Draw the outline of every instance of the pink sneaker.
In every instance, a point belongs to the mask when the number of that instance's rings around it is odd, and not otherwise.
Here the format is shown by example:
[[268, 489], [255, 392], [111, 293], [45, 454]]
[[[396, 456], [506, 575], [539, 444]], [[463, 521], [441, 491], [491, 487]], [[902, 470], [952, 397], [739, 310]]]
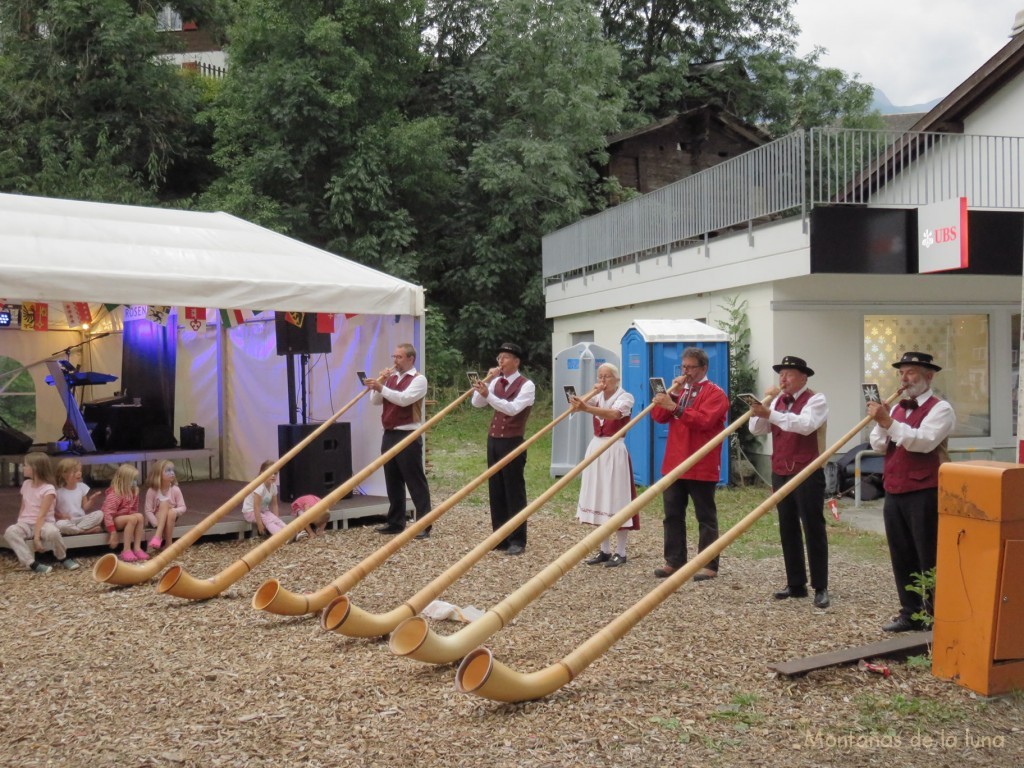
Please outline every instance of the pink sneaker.
[[134, 550], [135, 559], [139, 561], [145, 561], [149, 559], [149, 555], [144, 551], [140, 549]]
[[133, 562], [137, 560], [136, 555], [131, 550], [125, 549], [121, 554], [121, 559], [126, 562]]
[[148, 548], [151, 550], [156, 550], [160, 549], [163, 543], [161, 537], [157, 536], [153, 536], [148, 543]]

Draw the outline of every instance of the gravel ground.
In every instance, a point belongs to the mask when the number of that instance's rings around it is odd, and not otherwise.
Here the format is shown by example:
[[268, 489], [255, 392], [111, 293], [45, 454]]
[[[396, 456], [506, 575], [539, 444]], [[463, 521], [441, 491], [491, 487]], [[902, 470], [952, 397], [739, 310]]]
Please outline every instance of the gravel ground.
[[[265, 579], [275, 577], [292, 591], [316, 591], [372, 552], [382, 541], [369, 525], [286, 546], [216, 599], [195, 603], [160, 595], [153, 584], [115, 589], [94, 582], [89, 571], [97, 557], [82, 557], [83, 570], [38, 576], [23, 571], [8, 553], [0, 557], [0, 725], [0, 763], [13, 766], [413, 766], [621, 766], [956, 766], [1024, 764], [1024, 696], [984, 700], [911, 664], [890, 661], [891, 677], [842, 666], [791, 680], [767, 670], [768, 663], [878, 641], [894, 606], [889, 565], [833, 553], [831, 610], [817, 611], [806, 600], [772, 601], [771, 592], [781, 584], [782, 558], [748, 559], [725, 554], [719, 580], [684, 586], [574, 681], [546, 699], [515, 706], [455, 692], [453, 666], [433, 666], [393, 656], [383, 640], [354, 640], [322, 630], [314, 617], [286, 618], [255, 612], [249, 598]], [[489, 642], [497, 658], [522, 673], [557, 662], [652, 588], [661, 550], [660, 516], [647, 513], [641, 531], [630, 536], [629, 563], [617, 569], [577, 566]], [[478, 503], [459, 506], [441, 520], [429, 542], [412, 542], [351, 592], [353, 603], [369, 611], [389, 611], [427, 583], [488, 533], [486, 510]], [[491, 553], [441, 597], [450, 603], [488, 609], [574, 543], [584, 530], [563, 518], [542, 512], [530, 524], [528, 552], [520, 558]], [[222, 541], [193, 546], [181, 562], [196, 577], [211, 576], [247, 552], [253, 542]], [[436, 631], [448, 634], [462, 625], [434, 621]]]

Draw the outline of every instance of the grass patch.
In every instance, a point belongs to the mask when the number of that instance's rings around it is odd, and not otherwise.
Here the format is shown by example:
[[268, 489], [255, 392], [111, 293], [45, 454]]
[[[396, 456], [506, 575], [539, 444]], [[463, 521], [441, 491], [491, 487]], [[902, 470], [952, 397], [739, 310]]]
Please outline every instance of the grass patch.
[[854, 701], [857, 711], [857, 723], [867, 731], [878, 733], [894, 733], [898, 722], [900, 729], [915, 728], [920, 729], [937, 727], [964, 720], [968, 713], [964, 708], [957, 705], [932, 699], [898, 694], [888, 695], [864, 694], [856, 697]]
[[[461, 488], [486, 470], [486, 438], [492, 412], [489, 408], [477, 409], [466, 402], [439, 422], [427, 436], [428, 477], [432, 488], [442, 498]], [[884, 562], [889, 558], [884, 537], [833, 521], [829, 516], [828, 521], [830, 547], [864, 561]], [[729, 549], [731, 555], [754, 559], [780, 556], [777, 512], [773, 509], [766, 512]], [[721, 488], [716, 493], [720, 532], [728, 530], [769, 497], [772, 490], [761, 485]], [[525, 474], [528, 499], [534, 500], [556, 481], [550, 474], [552, 436], [550, 430], [529, 448]], [[575, 515], [580, 483], [577, 477], [543, 508], [545, 513], [571, 520]], [[536, 403], [527, 424], [527, 439], [550, 423], [553, 417], [550, 393]], [[641, 512], [654, 525], [660, 525], [663, 518], [663, 507], [660, 499], [654, 499]], [[468, 497], [467, 503], [487, 505], [487, 488], [485, 482]], [[697, 526], [691, 511], [687, 516], [688, 540], [697, 542]], [[639, 487], [638, 494], [647, 489]]]

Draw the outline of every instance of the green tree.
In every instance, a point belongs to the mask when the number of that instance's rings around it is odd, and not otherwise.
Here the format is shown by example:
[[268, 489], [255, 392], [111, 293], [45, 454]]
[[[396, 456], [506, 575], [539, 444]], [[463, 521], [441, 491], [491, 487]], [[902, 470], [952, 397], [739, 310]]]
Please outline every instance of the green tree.
[[714, 104], [779, 136], [795, 129], [840, 122], [867, 127], [872, 88], [837, 69], [822, 68], [819, 63], [823, 50], [817, 49], [802, 58], [795, 55], [795, 42], [799, 29], [791, 13], [792, 0], [602, 0], [598, 3], [606, 37], [622, 46], [625, 83], [629, 89], [631, 109], [637, 113], [630, 121], [641, 123], [702, 104]]
[[0, 134], [0, 189], [25, 193], [135, 203], [158, 201], [163, 195], [162, 186], [170, 168], [196, 152], [192, 137], [197, 100], [193, 83], [179, 75], [177, 68], [158, 58], [163, 41], [156, 29], [155, 4], [117, 0], [23, 0], [0, 4]]
[[442, 99], [458, 127], [461, 175], [457, 203], [446, 223], [446, 234], [431, 276], [432, 294], [444, 304], [455, 323], [454, 339], [468, 359], [490, 361], [498, 344], [507, 339], [522, 343], [530, 360], [546, 366], [550, 345], [540, 273], [541, 237], [601, 207], [604, 196], [595, 167], [606, 160], [606, 136], [618, 128], [625, 95], [619, 83], [619, 58], [616, 48], [602, 39], [598, 20], [586, 0], [562, 0], [540, 3], [529, 0], [497, 0], [481, 19], [480, 45], [464, 54], [465, 65], [448, 69], [441, 80]]
[[415, 20], [422, 7], [416, 2], [379, 0], [320, 1], [239, 0], [237, 22], [229, 28], [231, 69], [208, 116], [214, 127], [216, 161], [223, 172], [204, 202], [405, 278], [417, 279], [422, 258], [421, 247], [435, 226], [455, 178], [450, 165], [449, 130], [444, 120], [428, 115], [411, 117], [407, 107], [425, 63]]

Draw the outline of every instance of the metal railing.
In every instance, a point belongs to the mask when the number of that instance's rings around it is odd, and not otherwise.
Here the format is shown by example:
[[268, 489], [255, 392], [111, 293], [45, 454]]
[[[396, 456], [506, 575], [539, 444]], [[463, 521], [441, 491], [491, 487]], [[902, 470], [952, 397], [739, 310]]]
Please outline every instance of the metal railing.
[[989, 208], [1021, 208], [1024, 204], [1022, 169], [1024, 138], [954, 134], [819, 128], [794, 133], [657, 190], [548, 234], [542, 242], [543, 277], [546, 281], [668, 253], [685, 243], [705, 240], [712, 233], [790, 214], [805, 215], [815, 204], [863, 204], [913, 207], [966, 195], [971, 206]]

